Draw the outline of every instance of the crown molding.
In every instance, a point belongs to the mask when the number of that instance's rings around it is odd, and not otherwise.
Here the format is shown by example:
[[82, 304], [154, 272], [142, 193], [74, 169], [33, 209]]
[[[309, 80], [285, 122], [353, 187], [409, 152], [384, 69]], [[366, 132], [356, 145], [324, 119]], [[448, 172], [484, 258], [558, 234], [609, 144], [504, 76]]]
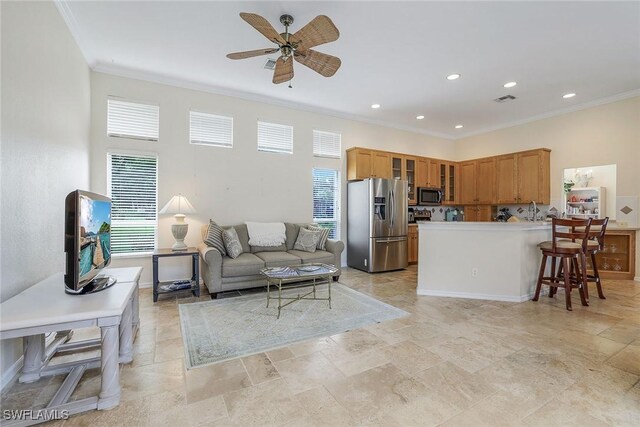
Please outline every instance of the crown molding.
[[541, 114], [524, 119], [490, 127], [484, 128], [460, 135], [457, 136], [453, 139], [458, 140], [469, 137], [487, 133], [516, 126], [533, 122], [558, 116], [586, 109], [635, 97], [640, 96], [640, 89], [630, 91], [621, 93], [611, 96], [575, 105], [565, 108]]
[[90, 47], [88, 42], [82, 39], [79, 27], [67, 0], [53, 0], [53, 2], [59, 12], [77, 45], [90, 68], [95, 64], [89, 58]]
[[219, 95], [233, 97], [256, 102], [315, 113], [333, 117], [365, 123], [450, 140], [456, 139], [453, 135], [429, 131], [419, 128], [400, 125], [386, 121], [376, 120], [356, 115], [296, 102], [283, 100], [254, 93], [207, 84], [141, 70], [136, 70], [115, 65], [98, 62], [91, 69], [96, 72], [171, 86], [211, 93]]

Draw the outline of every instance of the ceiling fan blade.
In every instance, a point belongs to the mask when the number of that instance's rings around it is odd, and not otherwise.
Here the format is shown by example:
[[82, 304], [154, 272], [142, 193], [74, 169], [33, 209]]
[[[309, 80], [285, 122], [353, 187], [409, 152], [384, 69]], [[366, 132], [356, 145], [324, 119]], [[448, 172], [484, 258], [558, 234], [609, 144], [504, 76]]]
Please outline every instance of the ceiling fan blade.
[[337, 57], [319, 52], [311, 49], [308, 49], [303, 51], [296, 51], [294, 56], [296, 61], [310, 68], [325, 77], [330, 77], [334, 75], [341, 65], [341, 60]]
[[277, 48], [268, 48], [266, 49], [262, 49], [250, 51], [246, 51], [233, 53], [226, 55], [229, 59], [243, 59], [248, 58], [265, 55], [277, 52], [280, 50]]
[[293, 61], [291, 57], [286, 60], [281, 56], [276, 62], [273, 79], [273, 84], [278, 84], [286, 82], [292, 80], [294, 76], [293, 67]]
[[244, 13], [240, 13], [240, 17], [262, 34], [270, 40], [275, 43], [281, 44], [285, 44], [286, 42], [267, 20], [259, 15], [251, 13], [246, 13], [242, 12]]
[[324, 15], [319, 15], [290, 37], [290, 41], [294, 44], [297, 44], [297, 48], [303, 50], [326, 43], [334, 41], [339, 38], [339, 31], [331, 20], [331, 19]]

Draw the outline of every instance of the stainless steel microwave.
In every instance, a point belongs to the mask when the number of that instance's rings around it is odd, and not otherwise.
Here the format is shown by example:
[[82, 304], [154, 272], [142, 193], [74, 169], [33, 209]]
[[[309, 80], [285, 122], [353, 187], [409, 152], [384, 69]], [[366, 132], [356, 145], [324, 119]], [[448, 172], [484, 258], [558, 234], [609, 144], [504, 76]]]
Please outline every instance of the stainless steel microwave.
[[417, 190], [417, 199], [418, 205], [427, 206], [434, 206], [441, 205], [443, 200], [443, 194], [441, 189], [437, 188], [431, 188], [419, 187]]

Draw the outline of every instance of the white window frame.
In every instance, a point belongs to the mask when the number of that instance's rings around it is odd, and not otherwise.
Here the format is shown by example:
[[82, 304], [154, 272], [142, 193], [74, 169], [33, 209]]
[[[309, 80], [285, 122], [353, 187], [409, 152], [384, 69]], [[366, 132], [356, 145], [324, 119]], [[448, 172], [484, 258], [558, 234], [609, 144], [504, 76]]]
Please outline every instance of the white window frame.
[[[315, 170], [326, 171], [330, 171], [335, 173], [334, 202], [334, 206], [333, 210], [334, 214], [334, 218], [316, 218], [314, 214], [313, 223], [335, 223], [335, 235], [330, 238], [338, 240], [340, 239], [341, 231], [341, 191], [340, 170], [332, 168], [314, 167], [312, 171], [312, 203], [316, 202], [313, 194], [315, 191]], [[312, 212], [314, 207], [312, 205]]]
[[[234, 140], [234, 121], [233, 117], [213, 114], [208, 112], [201, 111], [195, 110], [189, 110], [189, 143], [195, 145], [200, 145], [213, 147], [220, 148], [233, 148]], [[230, 143], [227, 144], [223, 143], [217, 143], [200, 140], [194, 140], [193, 131], [193, 122], [194, 114], [199, 115], [206, 116], [212, 119], [217, 120], [217, 119], [230, 120], [231, 133], [230, 138]]]
[[[335, 159], [341, 159], [342, 152], [341, 137], [341, 133], [336, 132], [324, 131], [315, 129], [311, 132], [313, 132], [313, 154], [315, 157], [319, 157]], [[321, 138], [323, 135], [332, 137], [333, 138], [337, 137], [338, 141], [338, 149], [337, 154], [326, 154], [321, 151], [317, 151], [316, 137]]]
[[[293, 154], [294, 136], [294, 130], [293, 126], [269, 122], [258, 120], [257, 125], [257, 147], [258, 151], [270, 153], [283, 154]], [[265, 146], [261, 147], [260, 134], [261, 124], [283, 129], [290, 130], [291, 135], [290, 142], [290, 150], [286, 150]]]
[[[140, 252], [112, 253], [112, 257], [117, 258], [130, 258], [147, 257], [153, 253], [158, 247], [158, 227], [159, 223], [158, 218], [159, 168], [159, 156], [157, 152], [127, 150], [117, 149], [107, 150], [107, 194], [110, 199], [112, 196], [111, 168], [111, 155], [131, 156], [152, 157], [156, 159], [156, 189], [155, 193], [156, 214], [154, 228], [154, 237], [153, 250]], [[117, 226], [118, 220], [114, 220], [112, 214], [112, 222], [111, 227]]]
[[[107, 136], [114, 138], [121, 138], [154, 142], [158, 142], [160, 135], [160, 110], [159, 105], [154, 103], [135, 100], [122, 98], [113, 96], [109, 96], [107, 99], [107, 109], [106, 120]], [[109, 125], [110, 103], [115, 102], [135, 104], [154, 107], [157, 109], [156, 130], [156, 135], [147, 137], [143, 136], [124, 133], [117, 133], [109, 131]]]

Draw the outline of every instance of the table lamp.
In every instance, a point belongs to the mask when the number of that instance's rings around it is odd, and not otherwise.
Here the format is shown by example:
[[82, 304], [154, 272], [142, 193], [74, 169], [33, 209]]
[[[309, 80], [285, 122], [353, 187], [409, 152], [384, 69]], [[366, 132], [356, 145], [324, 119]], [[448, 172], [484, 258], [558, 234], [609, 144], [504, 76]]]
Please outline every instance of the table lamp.
[[193, 214], [197, 212], [187, 199], [187, 198], [180, 194], [179, 194], [172, 197], [168, 203], [160, 210], [159, 214], [174, 214], [174, 218], [176, 219], [176, 223], [172, 224], [171, 229], [175, 242], [172, 247], [172, 251], [182, 251], [187, 249], [187, 245], [184, 243], [184, 239], [188, 231], [188, 225], [185, 221], [185, 214]]

